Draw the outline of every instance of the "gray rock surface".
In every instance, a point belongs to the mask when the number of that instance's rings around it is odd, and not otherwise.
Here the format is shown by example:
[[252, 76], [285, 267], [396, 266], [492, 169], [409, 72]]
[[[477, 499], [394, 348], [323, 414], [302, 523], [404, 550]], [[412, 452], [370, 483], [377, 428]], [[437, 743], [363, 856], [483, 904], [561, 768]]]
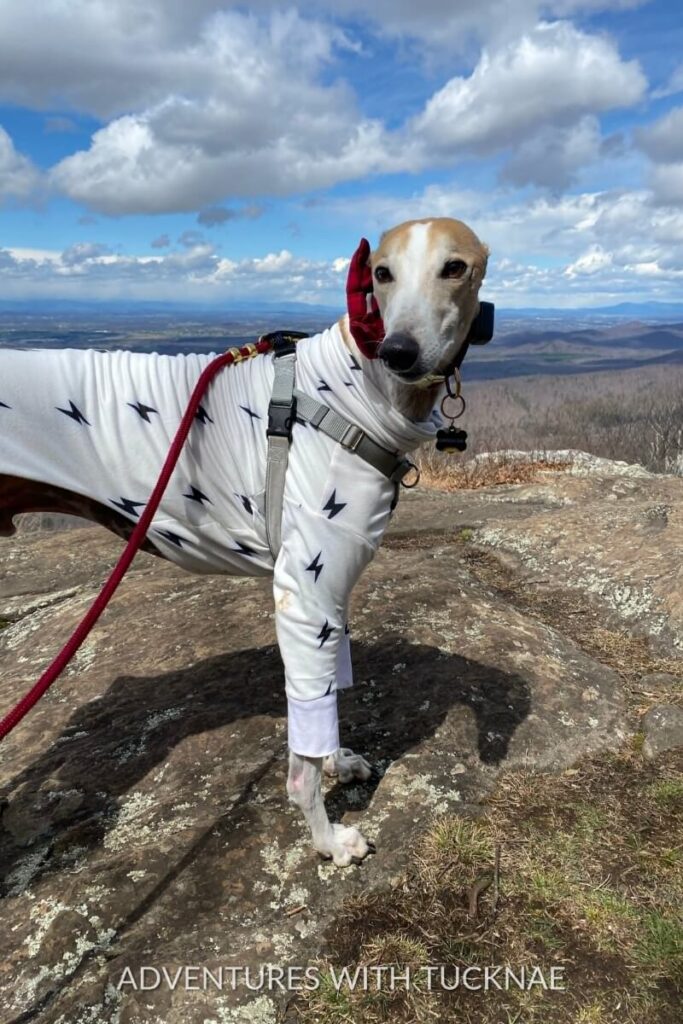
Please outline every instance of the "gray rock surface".
[[645, 738], [643, 746], [643, 751], [647, 757], [652, 758], [666, 751], [676, 749], [683, 749], [683, 708], [667, 705], [657, 705], [647, 711], [642, 720], [642, 727]]
[[[0, 905], [0, 1020], [56, 1024], [275, 1024], [287, 997], [283, 992], [173, 988], [168, 983], [145, 993], [117, 986], [126, 969], [224, 966], [306, 965], [319, 951], [322, 935], [342, 899], [364, 887], [383, 887], [410, 862], [413, 839], [440, 813], [474, 814], [501, 772], [523, 764], [549, 770], [571, 764], [584, 754], [622, 744], [639, 726], [619, 660], [587, 640], [575, 624], [590, 616], [617, 646], [633, 635], [644, 650], [639, 674], [667, 671], [674, 689], [680, 687], [681, 569], [683, 479], [630, 475], [607, 462], [589, 473], [542, 473], [537, 483], [453, 493], [424, 489], [404, 495], [381, 551], [353, 594], [352, 625], [356, 686], [340, 697], [343, 742], [371, 759], [378, 772], [367, 785], [328, 784], [327, 801], [332, 816], [358, 825], [377, 843], [378, 855], [345, 872], [319, 860], [310, 848], [299, 815], [286, 801], [285, 703], [268, 580], [193, 577], [148, 555], [139, 556], [109, 609], [62, 678], [0, 749], [0, 872], [6, 897]], [[11, 620], [0, 633], [0, 707], [8, 709], [39, 675], [88, 607], [120, 550], [120, 542], [97, 528], [57, 533], [24, 532], [0, 546], [0, 620]]]

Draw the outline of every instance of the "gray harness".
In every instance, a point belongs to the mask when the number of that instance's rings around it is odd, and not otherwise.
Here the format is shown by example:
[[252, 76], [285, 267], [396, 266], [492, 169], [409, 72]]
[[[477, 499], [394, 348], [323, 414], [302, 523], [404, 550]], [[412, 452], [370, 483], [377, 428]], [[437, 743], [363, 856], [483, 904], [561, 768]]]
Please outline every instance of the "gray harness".
[[296, 419], [306, 422], [357, 455], [378, 470], [396, 485], [396, 495], [400, 483], [415, 466], [408, 460], [382, 447], [360, 428], [316, 399], [296, 389], [296, 336], [288, 334], [274, 341], [274, 380], [268, 412], [266, 481], [265, 488], [265, 514], [267, 539], [273, 559], [277, 558], [281, 545], [281, 525], [287, 465], [293, 424]]

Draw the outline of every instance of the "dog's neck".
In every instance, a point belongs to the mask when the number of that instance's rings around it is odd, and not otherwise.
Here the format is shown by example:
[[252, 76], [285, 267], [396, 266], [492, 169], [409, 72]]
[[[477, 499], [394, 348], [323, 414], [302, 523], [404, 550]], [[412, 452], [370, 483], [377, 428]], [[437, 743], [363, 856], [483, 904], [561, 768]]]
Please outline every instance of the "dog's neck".
[[359, 363], [365, 376], [370, 380], [375, 388], [382, 393], [393, 407], [408, 419], [415, 422], [423, 422], [428, 419], [432, 410], [443, 395], [446, 385], [439, 383], [425, 387], [403, 383], [393, 374], [389, 374], [379, 360], [368, 359], [361, 354], [349, 328], [348, 315], [344, 315], [338, 322], [343, 341], [349, 350]]

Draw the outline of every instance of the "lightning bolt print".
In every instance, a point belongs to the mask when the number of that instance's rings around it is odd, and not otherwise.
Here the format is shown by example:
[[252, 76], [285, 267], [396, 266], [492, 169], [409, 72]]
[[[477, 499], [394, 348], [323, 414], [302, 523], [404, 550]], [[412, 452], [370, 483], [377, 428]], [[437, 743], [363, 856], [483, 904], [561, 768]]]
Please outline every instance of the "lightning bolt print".
[[328, 511], [328, 520], [334, 518], [340, 511], [346, 507], [346, 503], [337, 502], [336, 497], [336, 489], [334, 489], [327, 503], [323, 508], [323, 511]]
[[322, 647], [329, 638], [334, 630], [334, 626], [329, 626], [327, 618], [320, 632], [316, 638], [320, 640], [319, 649]]
[[72, 400], [69, 400], [70, 409], [67, 409], [56, 407], [60, 412], [73, 419], [76, 423], [83, 424], [90, 426], [91, 425], [84, 415], [82, 413], [76, 406]]

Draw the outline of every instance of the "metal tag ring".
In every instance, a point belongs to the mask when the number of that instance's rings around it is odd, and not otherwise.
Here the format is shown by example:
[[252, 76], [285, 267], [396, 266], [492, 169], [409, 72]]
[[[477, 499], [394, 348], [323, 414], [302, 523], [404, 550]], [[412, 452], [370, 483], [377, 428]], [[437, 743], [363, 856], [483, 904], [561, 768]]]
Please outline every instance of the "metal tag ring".
[[[446, 395], [442, 400], [440, 408], [444, 418], [452, 421], [461, 417], [465, 411], [466, 405], [464, 397], [461, 395], [456, 396]], [[456, 412], [447, 412], [447, 403], [455, 403]]]
[[421, 474], [419, 468], [415, 464], [411, 463], [410, 465], [412, 470], [414, 471], [416, 475], [414, 481], [410, 483], [405, 483], [405, 476], [401, 481], [401, 486], [407, 489], [412, 489], [417, 486], [420, 480]]

